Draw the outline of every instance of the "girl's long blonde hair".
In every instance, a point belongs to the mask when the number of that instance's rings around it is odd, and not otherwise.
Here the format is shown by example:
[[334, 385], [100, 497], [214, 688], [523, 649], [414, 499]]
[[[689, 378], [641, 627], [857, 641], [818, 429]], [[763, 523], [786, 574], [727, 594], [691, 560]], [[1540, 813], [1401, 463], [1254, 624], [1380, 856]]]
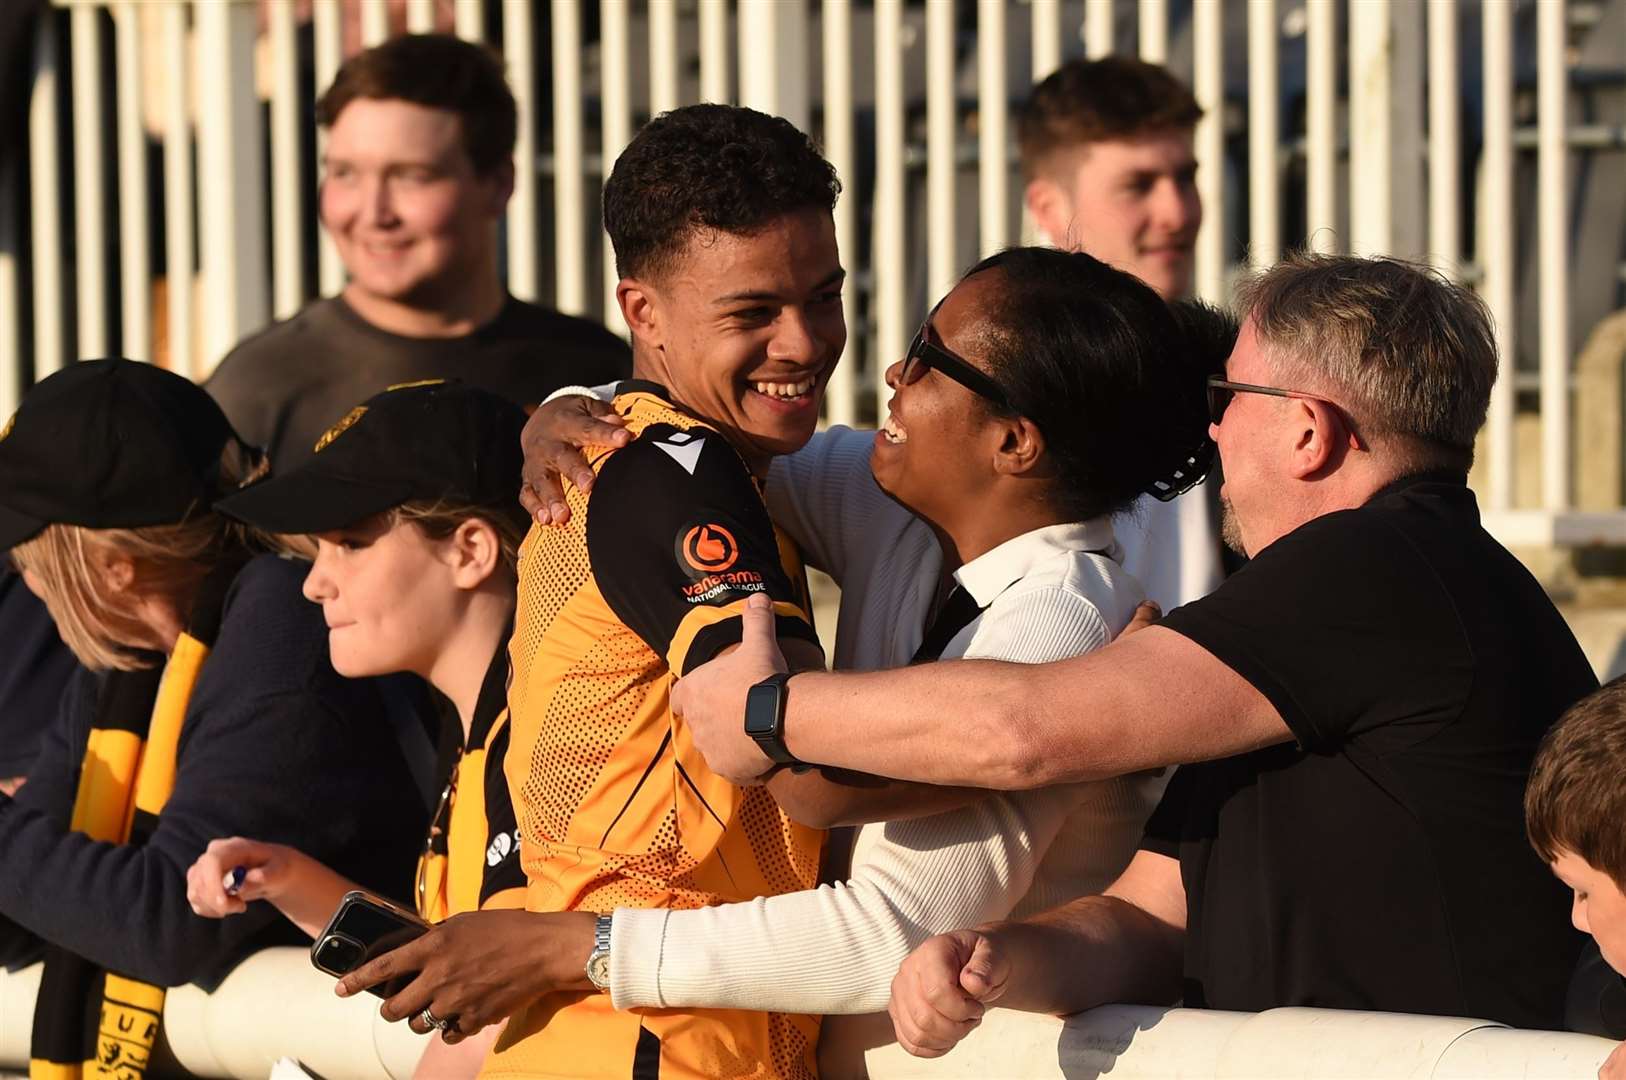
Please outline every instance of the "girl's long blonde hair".
[[[198, 507], [179, 523], [152, 526], [100, 529], [52, 523], [34, 537], [11, 549], [11, 560], [41, 594], [62, 639], [85, 666], [94, 670], [134, 670], [154, 665], [150, 654], [128, 643], [140, 640], [145, 628], [132, 609], [130, 594], [184, 597], [231, 549], [265, 547], [254, 531], [206, 507]], [[265, 457], [231, 440], [221, 454], [220, 477], [221, 495], [260, 478], [269, 470]], [[131, 560], [135, 573], [128, 591], [109, 588], [107, 568], [118, 556]]]

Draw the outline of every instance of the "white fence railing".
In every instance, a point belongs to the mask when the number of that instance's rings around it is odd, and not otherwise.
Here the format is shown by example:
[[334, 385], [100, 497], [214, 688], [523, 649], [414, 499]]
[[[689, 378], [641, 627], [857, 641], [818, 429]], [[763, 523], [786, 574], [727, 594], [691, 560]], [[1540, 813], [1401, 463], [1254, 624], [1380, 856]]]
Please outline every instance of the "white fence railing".
[[[1327, 1077], [1358, 1077], [1364, 1080], [1428, 1080], [1432, 1078], [1591, 1080], [1616, 1044], [1582, 1034], [1510, 1029], [1485, 1020], [1299, 1008], [1248, 1013], [1110, 1005], [1063, 1020], [996, 1009], [957, 1049], [937, 1060], [914, 1059], [895, 1045], [867, 1050], [863, 1064], [875, 1080], [1102, 1077], [1114, 1080], [1316, 1080]], [[407, 1080], [426, 1042], [401, 1024], [384, 1024], [370, 995], [341, 1000], [332, 995], [332, 980], [311, 967], [305, 949], [278, 948], [251, 955], [211, 994], [191, 986], [173, 989], [166, 999], [161, 1059], [172, 1059], [194, 1077], [264, 1078], [274, 1062], [287, 1056], [331, 1080]], [[25, 1067], [39, 967], [12, 974], [0, 971], [0, 1073]]]
[[[312, 182], [321, 150], [308, 109], [346, 54], [395, 32], [439, 28], [501, 47], [521, 109], [518, 182], [507, 220], [507, 277], [515, 294], [602, 317], [613, 289], [595, 196], [607, 165], [650, 113], [695, 100], [732, 100], [782, 114], [818, 135], [848, 188], [837, 209], [838, 240], [851, 271], [849, 356], [830, 386], [829, 419], [847, 423], [874, 415], [885, 363], [899, 355], [924, 308], [971, 259], [1023, 236], [1010, 113], [1030, 84], [1071, 56], [1134, 49], [1189, 78], [1206, 112], [1195, 136], [1205, 220], [1197, 245], [1196, 291], [1222, 301], [1239, 267], [1267, 265], [1290, 247], [1404, 254], [1476, 283], [1494, 314], [1506, 364], [1492, 403], [1484, 465], [1487, 517], [1505, 538], [1530, 543], [1626, 540], [1626, 513], [1575, 515], [1572, 348], [1626, 293], [1619, 241], [1577, 266], [1582, 235], [1622, 235], [1620, 186], [1601, 191], [1578, 164], [1626, 151], [1626, 0], [1191, 0], [869, 0], [58, 0], [35, 33], [26, 144], [0, 152], [0, 414], [9, 411], [22, 387], [73, 359], [117, 351], [203, 375], [240, 336], [342, 285], [343, 269], [315, 223]], [[1521, 468], [1520, 430], [1539, 422], [1539, 469]]]

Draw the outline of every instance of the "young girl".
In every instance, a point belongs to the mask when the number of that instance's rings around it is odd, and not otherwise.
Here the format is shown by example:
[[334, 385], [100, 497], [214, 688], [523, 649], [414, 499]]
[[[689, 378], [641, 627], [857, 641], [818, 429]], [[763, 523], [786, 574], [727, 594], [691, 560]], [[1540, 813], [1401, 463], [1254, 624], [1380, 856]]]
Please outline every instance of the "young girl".
[[[222, 504], [223, 511], [268, 532], [312, 536], [317, 552], [303, 588], [307, 599], [322, 606], [333, 667], [351, 677], [409, 671], [426, 679], [448, 702], [455, 719], [442, 757], [443, 793], [420, 860], [415, 897], [420, 914], [433, 922], [477, 908], [522, 908], [524, 892], [514, 817], [502, 768], [508, 738], [506, 709], [507, 645], [515, 602], [515, 562], [526, 521], [518, 503], [522, 410], [495, 395], [456, 383], [435, 382], [394, 388], [353, 409], [319, 441], [314, 459], [287, 475], [252, 487]], [[318, 934], [353, 881], [297, 847], [234, 837], [214, 840], [188, 872], [189, 898], [198, 914], [219, 918], [249, 910], [252, 900], [267, 900], [310, 936]], [[473, 1075], [498, 1029], [454, 1047], [434, 1039], [419, 1068], [419, 1076]], [[430, 1017], [432, 1027], [454, 1019]]]

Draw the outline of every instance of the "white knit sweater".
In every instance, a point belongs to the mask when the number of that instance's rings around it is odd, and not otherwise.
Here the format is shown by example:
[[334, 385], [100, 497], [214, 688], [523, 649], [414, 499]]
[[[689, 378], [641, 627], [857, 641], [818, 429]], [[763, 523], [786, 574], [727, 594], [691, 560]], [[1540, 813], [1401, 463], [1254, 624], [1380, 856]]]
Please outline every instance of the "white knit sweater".
[[[895, 969], [911, 949], [932, 934], [1045, 908], [1107, 886], [1128, 861], [1165, 781], [1143, 776], [989, 796], [969, 807], [917, 820], [864, 826], [856, 837], [850, 881], [812, 890], [697, 910], [617, 910], [612, 927], [612, 996], [616, 1007], [738, 1008], [812, 1014], [869, 1013], [884, 1009]], [[871, 434], [834, 428], [773, 466], [767, 489], [770, 513], [801, 546], [807, 562], [827, 571], [843, 587], [833, 667], [850, 670], [902, 666], [918, 648], [940, 579], [941, 555], [930, 529], [879, 490], [868, 468]], [[955, 576], [986, 611], [950, 642], [944, 654], [1043, 663], [1104, 645], [1126, 625], [1142, 592], [1118, 563], [1110, 523], [1099, 520], [1035, 530], [963, 566]], [[843, 1030], [842, 1017], [826, 1021], [823, 1043], [844, 1041]]]

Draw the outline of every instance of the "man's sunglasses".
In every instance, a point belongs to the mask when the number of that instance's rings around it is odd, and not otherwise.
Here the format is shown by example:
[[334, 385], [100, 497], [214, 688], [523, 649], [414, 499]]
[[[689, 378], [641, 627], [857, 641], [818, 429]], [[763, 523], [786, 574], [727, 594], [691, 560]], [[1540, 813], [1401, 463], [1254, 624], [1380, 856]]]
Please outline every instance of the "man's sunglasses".
[[1348, 430], [1358, 446], [1364, 447], [1352, 418], [1346, 409], [1337, 403], [1318, 395], [1273, 387], [1229, 381], [1217, 376], [1210, 376], [1207, 380], [1207, 398], [1210, 421], [1216, 425], [1220, 424], [1225, 413], [1237, 393], [1251, 393], [1284, 398], [1314, 401], [1330, 409]]
[[991, 378], [968, 361], [930, 339], [930, 314], [918, 331], [906, 355], [899, 377], [900, 384], [907, 385], [915, 383], [930, 369], [934, 369], [978, 395], [1004, 409], [1010, 409], [1009, 400], [1000, 386]]

